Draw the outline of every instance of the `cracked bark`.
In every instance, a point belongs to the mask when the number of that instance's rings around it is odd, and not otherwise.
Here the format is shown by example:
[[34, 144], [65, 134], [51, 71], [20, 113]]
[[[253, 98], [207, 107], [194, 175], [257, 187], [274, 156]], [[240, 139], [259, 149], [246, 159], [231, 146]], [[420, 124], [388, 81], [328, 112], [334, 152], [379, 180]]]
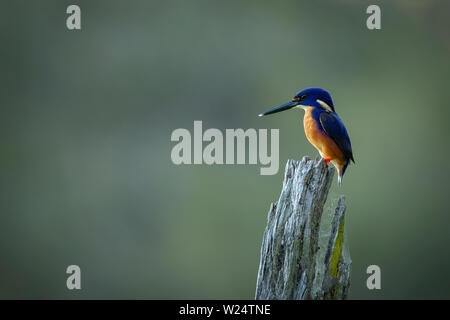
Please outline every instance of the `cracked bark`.
[[[266, 228], [263, 236], [255, 299], [293, 299], [297, 300], [312, 299], [346, 299], [350, 283], [350, 272], [351, 262], [344, 235], [345, 197], [340, 195], [330, 223], [325, 218], [321, 226], [324, 207], [333, 178], [335, 169], [331, 166], [327, 167], [323, 159], [315, 160], [305, 157], [300, 161], [288, 160], [285, 171], [281, 194], [277, 202], [271, 204], [268, 215]], [[321, 229], [331, 229], [326, 236], [325, 248], [319, 249], [319, 237]]]

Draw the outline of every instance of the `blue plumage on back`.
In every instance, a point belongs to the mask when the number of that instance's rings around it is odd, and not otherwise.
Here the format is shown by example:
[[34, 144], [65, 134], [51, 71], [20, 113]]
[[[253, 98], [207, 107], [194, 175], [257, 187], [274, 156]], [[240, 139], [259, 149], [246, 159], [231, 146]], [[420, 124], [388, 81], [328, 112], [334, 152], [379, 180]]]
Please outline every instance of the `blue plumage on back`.
[[322, 111], [319, 116], [319, 119], [323, 129], [328, 136], [335, 142], [342, 151], [345, 157], [355, 162], [353, 157], [351, 143], [346, 129], [344, 125], [338, 115], [334, 112], [330, 112]]

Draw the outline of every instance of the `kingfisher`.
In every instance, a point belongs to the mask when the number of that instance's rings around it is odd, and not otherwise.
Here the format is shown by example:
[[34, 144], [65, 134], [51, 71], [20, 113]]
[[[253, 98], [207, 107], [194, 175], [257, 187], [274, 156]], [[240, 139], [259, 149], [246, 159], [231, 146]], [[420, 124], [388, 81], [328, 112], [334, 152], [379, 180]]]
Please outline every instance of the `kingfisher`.
[[319, 88], [307, 88], [297, 93], [292, 100], [288, 102], [273, 108], [259, 115], [260, 117], [295, 108], [300, 108], [305, 110], [304, 119], [303, 121], [305, 134], [309, 142], [317, 149], [328, 166], [329, 161], [334, 165], [338, 172], [338, 182], [341, 186], [343, 176], [351, 160], [355, 163], [353, 156], [350, 139], [346, 129], [341, 119], [335, 111], [334, 105], [331, 96], [326, 90]]

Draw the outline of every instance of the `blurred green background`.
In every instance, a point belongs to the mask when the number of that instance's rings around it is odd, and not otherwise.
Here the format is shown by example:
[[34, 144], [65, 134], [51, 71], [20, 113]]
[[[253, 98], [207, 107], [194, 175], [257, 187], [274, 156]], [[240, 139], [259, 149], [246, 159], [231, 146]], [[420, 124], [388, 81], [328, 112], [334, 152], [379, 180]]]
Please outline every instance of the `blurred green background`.
[[[146, 1], [1, 1], [0, 19], [1, 59], [1, 107], [0, 298], [156, 298], [253, 299], [261, 244], [269, 204], [279, 197], [286, 159], [318, 155], [303, 135], [302, 112], [295, 111], [261, 119], [255, 115], [291, 98], [298, 90], [318, 85], [330, 91], [338, 112], [351, 135], [356, 164], [349, 167], [340, 189], [334, 180], [330, 200], [345, 193], [348, 204], [346, 226], [353, 263], [350, 299], [409, 299], [450, 298], [449, 215], [448, 171], [449, 147], [450, 3], [446, 1]], [[260, 176], [259, 165], [175, 166], [171, 161], [171, 132], [178, 127], [193, 130], [193, 120], [203, 120], [203, 128], [280, 128], [280, 170], [276, 176]], [[67, 291], [65, 269], [70, 263], [82, 267], [82, 291]], [[366, 287], [366, 267], [374, 263], [382, 267], [382, 290], [369, 291]], [[369, 4], [381, 5], [382, 30], [372, 32], [366, 28], [366, 9]], [[82, 9], [82, 31], [67, 31], [67, 5], [77, 3]]]

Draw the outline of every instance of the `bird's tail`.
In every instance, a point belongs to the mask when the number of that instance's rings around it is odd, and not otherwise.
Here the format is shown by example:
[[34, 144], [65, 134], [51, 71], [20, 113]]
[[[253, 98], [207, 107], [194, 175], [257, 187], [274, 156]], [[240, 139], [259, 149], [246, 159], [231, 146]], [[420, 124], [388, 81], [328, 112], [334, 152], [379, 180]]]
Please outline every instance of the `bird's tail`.
[[340, 187], [342, 183], [342, 179], [345, 172], [350, 162], [349, 158], [348, 160], [347, 158], [346, 164], [342, 167], [342, 170], [338, 170], [338, 183]]

